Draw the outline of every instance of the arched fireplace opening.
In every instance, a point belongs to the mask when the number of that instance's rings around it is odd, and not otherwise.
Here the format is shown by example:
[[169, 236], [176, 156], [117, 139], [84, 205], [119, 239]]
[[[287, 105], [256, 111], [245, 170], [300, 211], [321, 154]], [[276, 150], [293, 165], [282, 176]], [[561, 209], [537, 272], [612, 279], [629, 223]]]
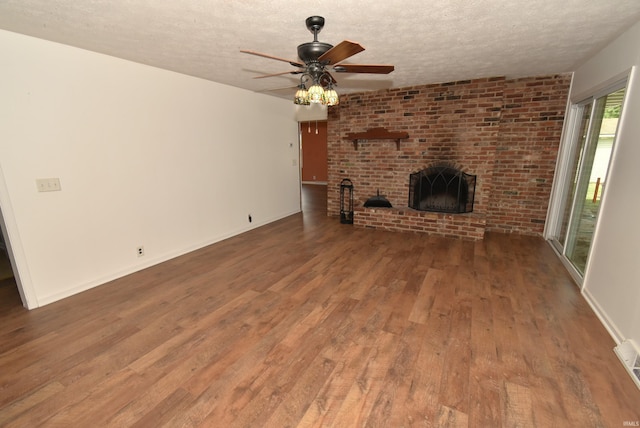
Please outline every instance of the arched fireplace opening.
[[465, 213], [473, 211], [475, 192], [476, 176], [467, 174], [452, 165], [442, 164], [429, 167], [410, 175], [409, 202], [409, 207], [417, 210], [452, 213]]

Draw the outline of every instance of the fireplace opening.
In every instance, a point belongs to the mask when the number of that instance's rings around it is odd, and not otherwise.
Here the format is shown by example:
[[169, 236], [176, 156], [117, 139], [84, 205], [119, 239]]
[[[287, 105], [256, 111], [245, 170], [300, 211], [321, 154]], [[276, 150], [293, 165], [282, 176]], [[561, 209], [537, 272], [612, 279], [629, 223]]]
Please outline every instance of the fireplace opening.
[[472, 212], [475, 194], [476, 176], [468, 174], [451, 165], [435, 165], [410, 175], [409, 200], [409, 207], [417, 210], [452, 213], [463, 213]]

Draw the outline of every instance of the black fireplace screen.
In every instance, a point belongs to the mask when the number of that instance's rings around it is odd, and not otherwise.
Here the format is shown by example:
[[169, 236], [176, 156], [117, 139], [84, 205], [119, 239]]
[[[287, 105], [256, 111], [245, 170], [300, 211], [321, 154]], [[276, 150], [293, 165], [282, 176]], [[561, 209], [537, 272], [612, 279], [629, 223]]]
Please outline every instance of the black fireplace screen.
[[475, 194], [476, 176], [467, 174], [450, 165], [439, 165], [430, 167], [410, 175], [409, 201], [408, 205], [415, 210], [455, 213], [465, 213], [473, 211], [474, 198]]

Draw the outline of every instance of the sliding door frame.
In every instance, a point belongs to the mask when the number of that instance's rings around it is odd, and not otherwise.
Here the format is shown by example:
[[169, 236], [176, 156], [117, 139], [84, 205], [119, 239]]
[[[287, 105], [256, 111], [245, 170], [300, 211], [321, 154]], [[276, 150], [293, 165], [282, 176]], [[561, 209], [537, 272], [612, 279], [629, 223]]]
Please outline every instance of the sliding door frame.
[[[573, 189], [574, 197], [568, 202], [567, 189], [571, 187], [569, 182], [573, 179], [575, 156], [582, 156], [576, 150], [576, 145], [581, 144], [580, 133], [584, 109], [592, 103], [587, 133], [585, 137], [588, 144], [594, 131], [593, 126], [597, 100], [607, 95], [628, 87], [629, 75], [627, 74], [614, 82], [594, 91], [588, 96], [581, 97], [578, 101], [571, 101], [567, 109], [567, 119], [564, 130], [556, 168], [556, 174], [552, 188], [551, 197], [544, 233], [545, 238], [556, 252], [570, 274], [582, 290], [583, 284], [583, 276], [566, 256], [567, 239], [561, 244], [557, 239], [561, 231], [563, 218], [567, 203], [572, 203], [567, 229], [570, 230], [574, 221], [575, 195], [578, 190], [578, 184]], [[605, 180], [605, 184], [610, 174], [610, 168], [616, 147], [615, 137]], [[601, 204], [605, 202], [606, 189], [602, 189]], [[587, 262], [592, 250], [593, 245], [591, 245]], [[597, 223], [594, 231], [594, 238], [597, 230]], [[578, 175], [582, 170], [582, 165], [580, 165]]]

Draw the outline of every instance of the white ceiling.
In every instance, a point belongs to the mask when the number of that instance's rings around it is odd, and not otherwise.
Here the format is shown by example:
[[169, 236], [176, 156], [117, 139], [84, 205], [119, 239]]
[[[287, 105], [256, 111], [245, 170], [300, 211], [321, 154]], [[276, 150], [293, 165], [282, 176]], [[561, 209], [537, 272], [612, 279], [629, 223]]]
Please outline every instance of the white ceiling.
[[340, 93], [418, 85], [493, 76], [522, 77], [568, 72], [640, 19], [640, 0], [444, 0], [428, 2], [423, 0], [369, 0], [363, 1], [319, 0], [0, 0], [0, 28], [78, 47], [234, 86], [277, 96], [292, 97], [299, 77], [288, 75], [254, 80], [257, 75], [294, 70], [286, 63], [240, 53], [241, 48], [297, 61], [296, 46], [314, 39], [306, 28], [305, 19], [312, 15], [325, 16], [326, 22], [318, 40], [335, 45], [345, 39], [358, 42], [367, 49], [345, 62], [371, 64], [395, 64], [395, 71], [388, 75], [352, 74], [334, 73]]

